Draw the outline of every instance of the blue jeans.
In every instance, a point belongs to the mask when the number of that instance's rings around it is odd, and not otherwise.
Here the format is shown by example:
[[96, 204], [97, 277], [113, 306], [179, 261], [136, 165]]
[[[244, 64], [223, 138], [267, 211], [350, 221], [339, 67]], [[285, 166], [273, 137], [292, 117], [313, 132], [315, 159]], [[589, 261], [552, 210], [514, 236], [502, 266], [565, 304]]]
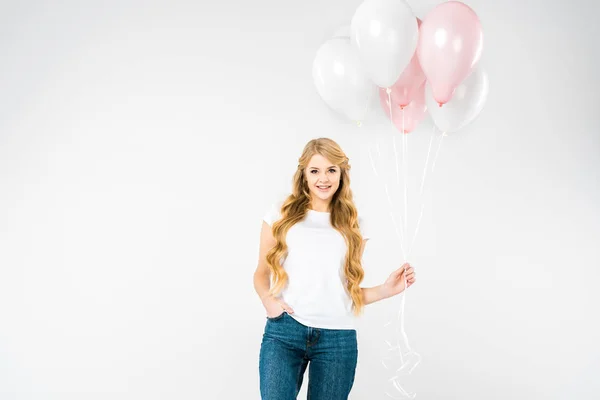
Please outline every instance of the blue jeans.
[[353, 384], [358, 354], [356, 329], [326, 329], [309, 327], [300, 323], [285, 312], [276, 317], [267, 319], [260, 350], [259, 366], [261, 400], [291, 400], [296, 399], [301, 387], [306, 366], [310, 363], [308, 378], [308, 400], [347, 400]]

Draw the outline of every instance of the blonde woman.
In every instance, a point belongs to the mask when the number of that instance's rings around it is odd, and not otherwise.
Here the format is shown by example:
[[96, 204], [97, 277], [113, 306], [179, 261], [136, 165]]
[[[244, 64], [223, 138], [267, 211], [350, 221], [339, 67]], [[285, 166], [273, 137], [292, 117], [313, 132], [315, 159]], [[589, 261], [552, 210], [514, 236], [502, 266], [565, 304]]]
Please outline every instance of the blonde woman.
[[353, 323], [366, 305], [398, 294], [416, 282], [414, 268], [406, 263], [391, 274], [383, 284], [368, 288], [359, 287], [364, 275], [361, 260], [366, 242], [369, 238], [368, 227], [358, 215], [350, 186], [350, 161], [336, 142], [325, 137], [309, 141], [302, 152], [294, 178], [292, 193], [281, 203], [275, 203], [265, 216], [262, 226], [258, 266], [254, 275], [254, 287], [266, 310], [266, 322], [260, 350], [259, 363], [260, 392], [263, 400], [295, 400], [301, 387], [305, 370], [309, 363], [308, 386], [308, 398], [312, 400], [330, 400], [347, 399], [353, 385], [358, 353], [356, 331]]

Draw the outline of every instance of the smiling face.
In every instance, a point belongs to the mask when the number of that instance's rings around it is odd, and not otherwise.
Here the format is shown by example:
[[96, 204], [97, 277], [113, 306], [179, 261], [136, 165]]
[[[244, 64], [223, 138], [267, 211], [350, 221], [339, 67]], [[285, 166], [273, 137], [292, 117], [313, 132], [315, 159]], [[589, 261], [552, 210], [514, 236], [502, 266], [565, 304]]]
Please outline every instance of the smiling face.
[[314, 154], [305, 170], [305, 174], [309, 190], [311, 195], [312, 205], [313, 208], [322, 211], [327, 208], [333, 196], [339, 187], [341, 174], [341, 170], [339, 166], [335, 165], [326, 158], [319, 154]]

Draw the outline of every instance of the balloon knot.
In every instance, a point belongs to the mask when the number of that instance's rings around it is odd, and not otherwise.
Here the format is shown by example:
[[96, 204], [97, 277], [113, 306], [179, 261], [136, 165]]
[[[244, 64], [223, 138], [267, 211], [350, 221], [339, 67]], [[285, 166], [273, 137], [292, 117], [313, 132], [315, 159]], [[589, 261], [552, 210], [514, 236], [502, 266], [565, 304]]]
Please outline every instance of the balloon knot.
[[391, 92], [391, 88], [387, 87], [389, 88], [386, 88], [386, 93], [389, 95]]

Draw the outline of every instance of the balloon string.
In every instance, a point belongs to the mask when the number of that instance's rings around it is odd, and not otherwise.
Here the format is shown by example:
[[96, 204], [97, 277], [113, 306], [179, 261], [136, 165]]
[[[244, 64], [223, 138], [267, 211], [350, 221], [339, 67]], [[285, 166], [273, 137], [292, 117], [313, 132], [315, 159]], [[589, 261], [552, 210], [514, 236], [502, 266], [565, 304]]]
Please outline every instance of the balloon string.
[[[420, 362], [421, 356], [410, 348], [407, 336], [404, 330], [404, 312], [406, 299], [407, 285], [406, 273], [403, 275], [405, 291], [404, 289], [401, 296], [401, 304], [398, 311], [397, 320], [397, 326], [396, 330], [398, 335], [397, 341], [397, 345], [393, 346], [390, 342], [385, 341], [388, 346], [387, 351], [397, 351], [401, 366], [397, 368], [394, 375], [388, 380], [393, 386], [396, 391], [400, 393], [403, 397], [414, 398], [415, 395], [407, 393], [398, 382], [399, 375], [405, 372], [411, 373], [416, 366]], [[402, 255], [405, 261], [408, 260], [409, 254], [405, 253], [404, 248], [404, 239], [406, 239], [406, 244], [408, 247], [408, 225], [407, 221], [408, 207], [408, 184], [407, 173], [408, 144], [405, 132], [405, 111], [402, 107], [402, 155], [404, 195], [404, 220], [401, 222], [403, 234], [401, 240]], [[399, 184], [398, 157], [395, 138], [396, 137], [394, 129], [393, 141], [396, 164], [397, 183]], [[388, 87], [387, 91], [391, 125], [394, 127], [390, 91]], [[392, 398], [397, 398], [386, 391], [385, 394]], [[387, 369], [389, 368], [382, 359], [383, 366]], [[393, 321], [389, 321], [384, 327], [390, 325]]]
[[[402, 108], [402, 133], [401, 131], [402, 139], [403, 165], [404, 191], [404, 237], [407, 241], [408, 246], [408, 223], [407, 219], [408, 207], [407, 182], [407, 171], [408, 165], [407, 161], [408, 153], [408, 144], [406, 135], [404, 132], [404, 121], [405, 119], [404, 108]], [[408, 253], [407, 257], [411, 255]], [[406, 258], [404, 262], [408, 261]]]
[[416, 239], [420, 225], [421, 220], [423, 215], [424, 207], [425, 203], [423, 197], [423, 190], [427, 173], [433, 140], [435, 135], [435, 124], [433, 124], [432, 132], [430, 138], [427, 155], [422, 175], [421, 184], [419, 192], [419, 196], [421, 205], [420, 210], [420, 214], [416, 226], [412, 241], [410, 246], [408, 250], [408, 254], [410, 255]]
[[[399, 228], [394, 217], [393, 208], [393, 203], [389, 194], [386, 180], [385, 189], [386, 187], [386, 193], [388, 197], [388, 201], [390, 206], [390, 211], [396, 232], [400, 242], [402, 257], [405, 258], [406, 256], [404, 241], [406, 237], [406, 232]], [[388, 99], [388, 104], [390, 116], [390, 124], [392, 128], [392, 135], [394, 148], [396, 167], [396, 171], [397, 181], [399, 184], [398, 158], [395, 143], [395, 136], [393, 118], [393, 111], [391, 97], [391, 88], [386, 88], [386, 91]], [[400, 217], [400, 226], [402, 229], [403, 222]], [[382, 155], [379, 152], [380, 160]], [[400, 230], [400, 233], [397, 232]]]
[[359, 127], [363, 126], [362, 125], [362, 121], [367, 118], [366, 117], [366, 116], [369, 110], [369, 105], [370, 107], [372, 97], [375, 91], [374, 90], [370, 91], [370, 92], [366, 103], [364, 109], [361, 119], [355, 121], [356, 125]]
[[[387, 351], [394, 351], [398, 350], [401, 366], [395, 370], [396, 374], [387, 380], [392, 384], [394, 389], [404, 398], [414, 398], [414, 394], [408, 394], [400, 384], [398, 380], [401, 374], [408, 372], [410, 374], [420, 362], [421, 356], [411, 349], [408, 339], [404, 330], [404, 314], [406, 298], [407, 286], [406, 276], [404, 276], [405, 289], [402, 293], [401, 298], [401, 303], [397, 317], [397, 328], [398, 338], [397, 345], [393, 346], [389, 341], [385, 341], [388, 347]], [[419, 199], [421, 203], [420, 212], [412, 239], [409, 246], [407, 255], [410, 256], [418, 233], [423, 214], [424, 208], [423, 190], [425, 186], [433, 142], [435, 135], [435, 126], [434, 124], [430, 139], [419, 191]], [[408, 142], [405, 132], [405, 120], [404, 109], [402, 109], [402, 140], [404, 187], [404, 238], [408, 239], [408, 226], [407, 211], [408, 207], [407, 184], [407, 178]], [[443, 133], [433, 160], [433, 167], [434, 167], [438, 157], [443, 139], [447, 135]], [[386, 391], [385, 393], [388, 397], [399, 399]], [[384, 368], [389, 369], [384, 360], [382, 360]], [[389, 321], [384, 327], [390, 325], [393, 321]]]
[[[396, 173], [396, 181], [399, 186], [399, 175], [400, 177], [399, 170], [399, 166], [397, 153], [396, 146], [396, 138], [395, 131], [392, 129], [393, 146], [395, 155]], [[386, 89], [386, 90], [388, 97], [388, 102], [390, 117], [390, 121], [392, 128], [394, 127], [392, 111], [391, 93], [391, 89], [390, 88]]]
[[432, 167], [432, 172], [434, 171], [435, 167], [435, 162], [437, 159], [438, 154], [442, 144], [443, 138], [447, 136], [446, 132], [442, 132], [441, 138], [437, 149], [434, 161]]
[[[399, 160], [396, 144], [396, 136], [395, 125], [393, 121], [393, 117], [391, 97], [391, 90], [389, 87], [386, 91], [388, 95], [388, 103], [390, 115], [390, 124], [392, 128], [392, 142], [394, 151], [396, 168], [396, 181], [399, 186], [400, 180], [399, 165], [398, 158]], [[403, 223], [401, 219], [402, 242], [401, 243], [402, 248], [406, 248], [404, 245], [404, 241], [407, 236], [405, 221], [405, 219]], [[402, 255], [403, 259], [406, 261], [407, 255], [403, 250]]]
[[[393, 205], [389, 191], [386, 177], [381, 174], [382, 176], [378, 173], [375, 164], [371, 151], [369, 146], [369, 155], [372, 167], [375, 174], [378, 179], [383, 182], [387, 200], [390, 210], [390, 214], [395, 230], [397, 236], [400, 243], [401, 251], [404, 258], [405, 251], [403, 243], [403, 239], [402, 234], [399, 230], [397, 221], [393, 212]], [[376, 147], [378, 155], [380, 160], [382, 159], [381, 154], [379, 147], [379, 143], [376, 137]], [[382, 168], [382, 171], [385, 171], [385, 168]], [[402, 221], [399, 222], [402, 224]]]
[[425, 164], [423, 171], [420, 189], [420, 195], [422, 195], [425, 181], [428, 163], [432, 145], [435, 134], [435, 124], [433, 124], [432, 135], [431, 133], [430, 139], [427, 156]]
[[[418, 231], [423, 214], [424, 208], [425, 203], [422, 197], [423, 189], [425, 182], [426, 175], [429, 157], [430, 155], [433, 139], [435, 135], [435, 126], [434, 124], [432, 131], [426, 162], [424, 167], [421, 185], [420, 191], [421, 203], [421, 209], [416, 228], [413, 237], [412, 241], [408, 249], [408, 254], [410, 255], [412, 251], [418, 232]], [[439, 144], [433, 160], [431, 173], [433, 173], [438, 156], [440, 151], [443, 138], [447, 136], [447, 135], [444, 131], [440, 137]]]
[[[393, 134], [392, 135], [394, 152], [395, 156], [396, 172], [396, 181], [398, 185], [400, 184], [400, 180], [399, 167], [397, 151], [396, 146], [396, 136], [395, 131], [396, 130], [392, 129]], [[390, 121], [393, 128], [394, 126], [392, 112], [392, 107], [391, 96], [389, 92], [388, 93], [388, 98], [390, 114]]]

